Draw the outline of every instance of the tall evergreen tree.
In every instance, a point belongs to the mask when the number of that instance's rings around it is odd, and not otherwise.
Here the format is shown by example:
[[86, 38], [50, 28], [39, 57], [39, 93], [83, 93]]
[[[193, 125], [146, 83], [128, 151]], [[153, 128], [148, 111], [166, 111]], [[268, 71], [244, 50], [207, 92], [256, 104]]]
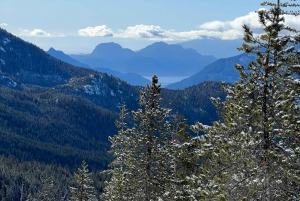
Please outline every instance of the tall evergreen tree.
[[60, 200], [57, 194], [56, 189], [54, 189], [54, 185], [52, 180], [48, 179], [44, 179], [46, 180], [43, 180], [43, 185], [41, 190], [39, 191], [38, 192], [35, 198], [32, 198], [32, 197], [30, 194], [26, 200], [27, 201], [41, 201], [39, 200], [48, 201], [53, 201]]
[[278, 3], [262, 2], [262, 6], [272, 6], [269, 10], [258, 10], [259, 22], [265, 31], [263, 35], [256, 37], [247, 25], [243, 26], [245, 32], [243, 45], [240, 49], [249, 54], [255, 53], [257, 57], [256, 61], [251, 61], [247, 67], [240, 65], [235, 66], [240, 74], [240, 79], [233, 87], [223, 84], [223, 88], [228, 94], [225, 102], [221, 102], [217, 99], [212, 99], [220, 110], [223, 120], [214, 123], [212, 127], [203, 126], [200, 122], [191, 127], [196, 131], [206, 131], [205, 135], [193, 141], [202, 148], [198, 155], [202, 160], [199, 167], [201, 174], [196, 175], [197, 179], [189, 182], [198, 182], [202, 185], [192, 191], [199, 193], [201, 198], [209, 200], [269, 200], [300, 200], [300, 136], [299, 79], [295, 73], [299, 68], [299, 52], [295, 47], [300, 41], [300, 36], [296, 30], [284, 24], [284, 16], [289, 15], [296, 16], [300, 13], [294, 11], [288, 12], [283, 9], [287, 7], [299, 7], [294, 1], [282, 3], [278, 0]]
[[94, 194], [94, 191], [93, 182], [90, 177], [91, 174], [87, 168], [88, 166], [85, 161], [82, 161], [81, 168], [82, 169], [78, 168], [78, 174], [74, 173], [74, 177], [78, 185], [78, 187], [70, 187], [70, 190], [72, 195], [70, 199], [70, 201], [95, 201], [97, 200]]
[[140, 104], [141, 108], [136, 111], [132, 111], [132, 115], [135, 122], [132, 128], [128, 127], [125, 122], [127, 111], [124, 104], [120, 114], [120, 120], [115, 123], [120, 129], [117, 135], [110, 138], [111, 146], [111, 151], [116, 158], [111, 164], [111, 169], [112, 177], [105, 187], [102, 199], [108, 201], [119, 200], [141, 200], [145, 201], [156, 200], [163, 197], [167, 200], [171, 197], [170, 192], [176, 183], [174, 179], [174, 154], [172, 154], [172, 146], [177, 144], [171, 142], [180, 140], [179, 134], [187, 134], [182, 131], [186, 127], [183, 118], [179, 121], [173, 121], [171, 111], [160, 106], [161, 99], [160, 94], [161, 88], [158, 84], [158, 80], [157, 76], [153, 76], [152, 81], [152, 85], [147, 85], [144, 91], [140, 91]]

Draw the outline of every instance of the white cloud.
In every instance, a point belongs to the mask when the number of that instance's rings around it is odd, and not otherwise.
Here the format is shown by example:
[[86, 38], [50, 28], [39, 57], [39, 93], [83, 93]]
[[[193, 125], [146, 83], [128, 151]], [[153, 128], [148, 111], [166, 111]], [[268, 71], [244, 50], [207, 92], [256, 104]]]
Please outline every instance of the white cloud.
[[30, 30], [20, 29], [20, 31], [21, 31], [19, 35], [21, 36], [30, 37], [54, 37], [51, 34], [44, 31], [40, 29], [35, 29], [31, 31]]
[[[109, 28], [105, 25], [98, 26], [94, 27], [87, 27], [87, 28], [78, 30], [78, 34], [82, 36], [88, 36], [93, 37], [98, 36], [102, 37], [107, 36], [112, 36], [116, 38], [126, 38], [143, 39], [157, 41], [184, 41], [196, 39], [200, 39], [205, 37], [212, 38], [216, 38], [224, 40], [232, 40], [242, 38], [244, 34], [244, 31], [242, 27], [245, 24], [250, 27], [254, 34], [255, 35], [259, 35], [263, 33], [263, 29], [258, 21], [258, 16], [256, 12], [251, 12], [243, 16], [238, 17], [230, 21], [213, 21], [204, 23], [197, 27], [200, 29], [178, 32], [174, 30], [166, 30], [159, 26], [151, 25], [146, 25], [142, 24], [133, 26], [128, 26], [125, 30], [121, 30], [114, 32]], [[300, 30], [300, 16], [296, 17], [292, 16], [285, 16], [285, 23], [289, 26]]]
[[149, 25], [143, 25], [129, 26], [124, 30], [120, 30], [119, 33], [114, 34], [114, 37], [123, 38], [142, 38], [150, 40], [175, 41], [182, 41], [187, 40], [200, 39], [204, 37], [215, 38], [226, 40], [231, 40], [243, 37], [244, 33], [242, 26], [246, 24], [257, 34], [262, 33], [262, 29], [258, 21], [257, 13], [251, 12], [244, 16], [238, 17], [231, 21], [217, 21], [207, 22], [199, 26], [199, 30], [194, 30], [179, 32], [172, 30], [165, 30], [159, 26]]
[[187, 40], [200, 39], [204, 37], [215, 38], [219, 38], [223, 40], [231, 40], [235, 39], [240, 38], [243, 36], [243, 33], [238, 32], [240, 31], [232, 30], [219, 31], [209, 30], [191, 30], [193, 31], [184, 32], [180, 32], [174, 33], [174, 36], [176, 36], [175, 40]]
[[251, 12], [247, 14], [247, 15], [235, 18], [233, 21], [229, 21], [228, 23], [233, 30], [238, 30], [242, 32], [243, 32], [243, 30], [242, 26], [245, 24], [249, 27], [250, 27], [253, 32], [259, 34], [263, 31], [261, 26], [258, 20], [258, 14], [254, 12]]
[[160, 27], [161, 26], [147, 25], [137, 25], [135, 26], [126, 27], [128, 28], [125, 30], [120, 30], [119, 33], [114, 35], [114, 37], [121, 38], [142, 38], [150, 40], [171, 41], [177, 41], [187, 40], [200, 39], [203, 37], [212, 37], [224, 39], [235, 39], [239, 37], [240, 37], [244, 36], [237, 31], [233, 30], [227, 30], [223, 32], [211, 30], [194, 30], [182, 32], [177, 32], [173, 30], [165, 30]]
[[7, 26], [9, 25], [6, 23], [0, 23], [1, 28], [2, 27]]
[[83, 29], [78, 30], [78, 34], [82, 36], [95, 37], [100, 37], [113, 36], [114, 33], [113, 32], [110, 28], [105, 25], [101, 25], [101, 26], [92, 27], [88, 27]]
[[220, 21], [214, 21], [210, 22], [207, 22], [199, 26], [200, 29], [207, 30], [222, 31], [226, 30], [228, 27], [228, 23]]
[[[200, 30], [207, 31], [207, 36], [210, 37], [215, 37], [223, 39], [231, 39], [243, 37], [244, 31], [242, 27], [245, 23], [248, 27], [250, 27], [253, 32], [255, 35], [259, 35], [263, 33], [263, 29], [260, 24], [258, 20], [258, 16], [256, 12], [251, 12], [246, 15], [239, 17], [238, 17], [231, 21], [227, 21], [223, 22], [221, 21], [217, 21], [207, 22], [199, 26]], [[298, 30], [300, 29], [300, 16], [294, 17], [296, 16], [292, 16], [286, 15], [285, 17], [284, 15], [286, 25], [289, 26]], [[216, 31], [214, 32], [211, 31]]]
[[294, 28], [297, 30], [300, 30], [300, 16], [295, 17], [290, 15], [286, 15], [288, 16], [285, 16], [285, 22], [287, 26]]
[[155, 39], [161, 39], [165, 38], [165, 39], [169, 38], [172, 33], [172, 31], [168, 31], [163, 29], [159, 26], [149, 25], [144, 25], [143, 24], [139, 25], [126, 27], [128, 28], [125, 30], [121, 30], [120, 29], [119, 34], [115, 34], [115, 37], [126, 38], [136, 38]]
[[258, 21], [258, 17], [257, 13], [253, 12], [251, 12], [246, 15], [239, 17], [238, 17], [231, 21], [217, 21], [207, 22], [199, 26], [200, 29], [204, 31], [208, 31], [207, 34], [208, 37], [214, 37], [222, 39], [234, 39], [239, 38], [243, 36], [244, 31], [242, 27], [245, 24], [250, 27], [252, 31], [256, 34], [261, 34], [263, 30], [260, 25]]

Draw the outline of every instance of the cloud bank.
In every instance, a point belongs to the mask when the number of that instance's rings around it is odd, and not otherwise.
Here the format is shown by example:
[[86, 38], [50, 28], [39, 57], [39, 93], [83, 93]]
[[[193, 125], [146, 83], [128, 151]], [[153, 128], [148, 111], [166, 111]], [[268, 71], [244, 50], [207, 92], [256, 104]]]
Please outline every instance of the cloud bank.
[[21, 31], [19, 35], [21, 36], [28, 37], [52, 37], [52, 35], [51, 34], [44, 31], [40, 29], [35, 29], [31, 31], [29, 30], [24, 29], [20, 29], [20, 31]]
[[114, 34], [114, 37], [123, 38], [135, 38], [154, 39], [159, 39], [168, 38], [171, 33], [172, 32], [164, 30], [159, 26], [150, 25], [146, 25], [140, 24], [142, 25], [130, 26], [126, 28], [128, 29], [124, 30], [119, 30], [119, 32], [118, 34]]
[[0, 23], [1, 28], [2, 27], [7, 26], [9, 25], [6, 23]]
[[140, 24], [142, 25], [131, 26], [124, 30], [119, 31], [119, 33], [115, 34], [114, 33], [114, 37], [121, 38], [133, 38], [137, 39], [141, 38], [150, 40], [171, 41], [191, 40], [196, 39], [200, 39], [203, 37], [207, 37], [220, 38], [226, 40], [235, 39], [240, 37], [243, 35], [238, 32], [234, 30], [226, 30], [221, 32], [216, 30], [194, 30], [182, 32], [177, 32], [173, 30], [165, 30], [160, 27], [161, 26], [146, 25]]
[[[258, 14], [254, 12], [250, 12], [243, 16], [238, 17], [230, 21], [213, 21], [204, 23], [198, 26], [196, 29], [192, 30], [178, 32], [174, 30], [166, 30], [159, 26], [153, 25], [147, 25], [141, 24], [132, 26], [128, 26], [126, 29], [114, 31], [106, 25], [101, 25], [93, 27], [88, 27], [77, 30], [77, 36], [88, 37], [110, 37], [119, 38], [138, 39], [142, 39], [156, 41], [183, 41], [206, 38], [215, 38], [225, 40], [232, 40], [242, 38], [244, 34], [244, 31], [242, 27], [245, 24], [250, 27], [254, 34], [259, 35], [263, 33], [263, 30], [258, 21]], [[39, 29], [30, 30], [20, 29], [21, 31], [20, 36], [33, 37], [61, 37], [70, 36], [70, 34], [66, 35], [62, 34], [61, 35], [51, 34]], [[294, 28], [298, 30], [300, 29], [300, 16], [296, 17], [292, 16], [285, 16], [285, 21], [286, 25]], [[0, 26], [7, 26], [7, 24], [3, 23]]]
[[[124, 30], [119, 30], [115, 32], [111, 29], [105, 25], [98, 26], [94, 27], [89, 27], [82, 29], [78, 30], [78, 34], [82, 36], [97, 37], [112, 36], [116, 38], [121, 38], [142, 39], [158, 41], [183, 41], [204, 38], [202, 37], [216, 38], [224, 40], [231, 40], [243, 37], [243, 30], [242, 25], [246, 24], [257, 34], [262, 34], [262, 29], [258, 22], [258, 17], [255, 12], [251, 12], [246, 15], [238, 17], [231, 21], [217, 21], [207, 22], [198, 26], [198, 29], [180, 32], [177, 32], [173, 30], [166, 30], [159, 26], [151, 25], [146, 25], [142, 24], [133, 26], [129, 26]], [[297, 21], [300, 25], [300, 20], [298, 19], [292, 24], [297, 24]]]
[[82, 36], [91, 37], [100, 37], [113, 36], [113, 31], [105, 25], [101, 25], [101, 26], [92, 27], [88, 27], [83, 29], [78, 30], [78, 34]]

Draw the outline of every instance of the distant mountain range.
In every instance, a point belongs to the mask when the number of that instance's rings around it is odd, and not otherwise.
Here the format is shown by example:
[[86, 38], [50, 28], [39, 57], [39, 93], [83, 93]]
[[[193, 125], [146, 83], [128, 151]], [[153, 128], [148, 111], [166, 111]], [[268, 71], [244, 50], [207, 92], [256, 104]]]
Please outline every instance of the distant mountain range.
[[53, 49], [55, 48], [50, 48], [47, 52], [47, 53], [56, 58], [75, 66], [83, 67], [92, 69], [103, 73], [107, 73], [108, 75], [112, 75], [121, 79], [127, 82], [132, 85], [140, 86], [144, 86], [151, 83], [150, 80], [147, 79], [138, 74], [134, 73], [122, 73], [108, 68], [96, 67], [93, 68], [86, 64], [80, 62], [61, 51], [57, 50]]
[[[178, 67], [181, 61], [187, 66], [192, 66], [197, 64], [202, 57], [192, 49], [187, 49], [183, 48], [179, 45], [169, 45], [162, 42], [158, 42], [148, 46], [138, 52], [134, 52], [129, 49], [125, 49], [115, 43], [104, 43], [97, 46], [91, 54], [85, 55], [71, 55], [73, 58], [59, 51], [55, 52], [53, 48], [49, 49], [48, 53], [74, 65], [82, 65], [89, 66], [86, 64], [82, 64], [85, 62], [94, 65], [101, 63], [105, 66], [111, 66], [111, 64], [124, 63], [119, 66], [130, 66], [131, 70], [136, 71], [140, 69], [148, 70], [148, 72], [152, 71], [161, 72], [161, 70], [157, 69], [162, 63], [166, 66], [163, 71], [169, 68], [168, 72], [162, 74], [170, 77], [174, 76], [174, 72], [181, 77], [185, 75], [184, 73], [178, 74], [178, 69], [186, 69]], [[245, 54], [239, 54], [239, 55], [227, 58], [218, 59], [203, 68], [194, 74], [185, 79], [175, 83], [170, 84], [164, 87], [171, 89], [184, 89], [190, 86], [196, 85], [205, 81], [223, 81], [233, 83], [239, 79], [239, 74], [234, 67], [235, 62], [246, 66], [250, 60], [255, 59], [255, 56], [248, 56]], [[129, 83], [135, 85], [144, 85], [149, 82], [149, 81], [135, 73], [121, 73], [109, 68], [95, 67], [93, 69], [113, 75], [125, 80]], [[185, 44], [195, 44], [200, 43], [209, 47], [209, 44], [213, 46], [220, 42], [219, 40], [211, 40], [207, 39], [202, 41], [196, 40]], [[241, 39], [231, 41], [222, 41], [221, 47], [225, 47], [232, 46], [238, 43], [242, 43]], [[109, 54], [114, 51], [117, 54]], [[80, 62], [76, 60], [77, 58]]]
[[49, 54], [54, 57], [70, 64], [74, 66], [89, 68], [91, 67], [86, 64], [82, 63], [74, 59], [68, 55], [63, 52], [59, 50], [55, 50], [55, 49], [51, 47], [47, 52]]
[[[199, 56], [193, 49], [185, 49], [177, 45], [167, 45], [166, 43], [158, 42], [160, 43], [155, 43], [143, 49], [136, 53], [128, 49], [124, 49], [116, 43], [109, 43], [99, 44], [91, 54], [87, 55], [73, 55], [73, 58], [59, 51], [56, 52], [52, 47], [48, 52], [48, 53], [74, 65], [82, 65], [89, 66], [81, 62], [89, 62], [92, 64], [101, 60], [104, 66], [110, 63], [115, 63], [127, 61], [131, 66], [133, 71], [134, 62], [144, 61], [139, 64], [141, 69], [153, 69], [153, 66], [160, 66], [158, 60], [162, 59], [164, 60], [164, 64], [169, 66], [168, 77], [172, 77], [172, 72], [176, 71], [176, 68], [171, 70], [170, 68], [177, 65], [173, 64], [181, 60], [187, 63], [193, 63], [195, 64], [200, 61], [192, 60]], [[245, 54], [239, 54], [239, 55], [227, 58], [219, 59], [209, 64], [191, 76], [183, 80], [166, 86], [166, 88], [173, 89], [184, 89], [190, 86], [196, 85], [205, 81], [223, 81], [233, 83], [239, 79], [239, 74], [234, 67], [235, 62], [246, 66], [250, 60], [255, 59], [255, 57], [248, 56]], [[149, 81], [135, 73], [122, 73], [109, 69], [111, 68], [94, 67], [93, 69], [113, 75], [125, 80], [129, 83], [135, 85], [145, 85]], [[114, 52], [115, 49], [116, 55], [107, 54], [109, 52]], [[231, 43], [236, 43], [240, 40], [235, 40]], [[82, 59], [80, 62], [75, 59]], [[133, 56], [137, 54], [140, 56]]]
[[254, 60], [256, 56], [249, 56], [245, 54], [241, 54], [236, 56], [227, 58], [219, 59], [216, 61], [210, 64], [204, 68], [194, 75], [181, 81], [166, 86], [166, 88], [173, 89], [184, 89], [191, 86], [196, 85], [202, 82], [210, 80], [211, 81], [222, 81], [232, 83], [239, 80], [239, 75], [238, 71], [234, 68], [234, 64], [240, 64], [246, 66], [247, 66], [250, 60]]
[[157, 42], [144, 48], [137, 52], [135, 52], [129, 49], [123, 48], [119, 45], [115, 43], [104, 43], [97, 45], [91, 54], [69, 55], [74, 59], [80, 62], [88, 65], [94, 68], [100, 67], [103, 68], [107, 68], [124, 73], [136, 73], [143, 76], [151, 76], [155, 74], [159, 76], [166, 76], [170, 77], [175, 76], [189, 76], [194, 74], [210, 63], [214, 62], [216, 58], [212, 56], [203, 56], [193, 49], [186, 49], [179, 45], [170, 45], [163, 42]]
[[241, 39], [232, 40], [228, 40], [214, 39], [205, 38], [203, 39], [199, 39], [183, 42], [178, 44], [185, 48], [191, 48], [197, 51], [199, 54], [204, 55], [212, 55], [217, 58], [226, 58], [238, 55], [242, 53], [243, 52], [238, 51], [237, 48], [241, 47], [244, 41]]

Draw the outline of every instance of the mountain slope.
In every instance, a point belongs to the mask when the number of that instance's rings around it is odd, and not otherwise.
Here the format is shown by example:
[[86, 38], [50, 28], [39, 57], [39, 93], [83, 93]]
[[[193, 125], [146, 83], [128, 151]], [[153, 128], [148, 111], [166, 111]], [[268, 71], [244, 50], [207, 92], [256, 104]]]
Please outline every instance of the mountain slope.
[[23, 160], [36, 160], [50, 164], [54, 162], [61, 165], [73, 168], [83, 160], [87, 160], [93, 168], [104, 169], [110, 160], [105, 151], [109, 146], [107, 139], [108, 136], [116, 132], [113, 122], [117, 115], [114, 113], [96, 106], [85, 100], [55, 93], [49, 89], [42, 91], [40, 88], [22, 91], [10, 89], [2, 86], [0, 88], [0, 98], [1, 102], [0, 109], [0, 135], [1, 139], [0, 146], [0, 154], [11, 155]]
[[55, 50], [55, 49], [51, 47], [47, 52], [49, 54], [54, 57], [70, 64], [74, 66], [89, 68], [90, 68], [89, 66], [76, 60], [71, 57], [67, 55], [63, 52], [58, 50]]
[[194, 75], [181, 81], [168, 85], [166, 88], [173, 89], [183, 89], [190, 86], [196, 85], [204, 81], [223, 81], [232, 83], [238, 80], [239, 78], [239, 74], [234, 67], [234, 64], [238, 63], [239, 64], [247, 66], [249, 61], [255, 59], [255, 57], [253, 56], [248, 56], [245, 54], [240, 54], [240, 55], [228, 58], [220, 59], [219, 59], [211, 64], [210, 64]]
[[79, 76], [87, 74], [91, 72], [90, 70], [81, 68], [76, 68], [71, 65], [61, 61], [51, 56], [39, 48], [32, 44], [26, 42], [14, 36], [3, 29], [0, 28], [0, 69], [2, 75], [9, 75], [10, 78], [22, 83], [27, 84], [35, 84], [41, 86], [54, 86], [60, 84], [66, 83], [68, 79], [74, 76]]
[[119, 44], [111, 42], [112, 43], [104, 43], [97, 45], [90, 55], [91, 57], [108, 60], [113, 60], [128, 59], [134, 57], [135, 54], [136, 53], [131, 50], [127, 48], [122, 48]]
[[211, 125], [213, 121], [215, 121], [219, 119], [215, 106], [211, 102], [210, 97], [216, 97], [214, 98], [220, 97], [221, 101], [225, 100], [226, 94], [221, 90], [220, 86], [220, 82], [210, 81], [206, 81], [194, 86], [187, 88], [183, 90], [174, 90], [164, 89], [162, 90], [163, 106], [167, 108], [171, 108], [173, 112], [184, 116], [189, 124], [193, 124], [197, 121], [207, 125]]
[[[112, 66], [122, 64], [123, 60], [126, 60], [131, 58], [135, 56], [135, 53], [131, 50], [126, 48], [122, 48], [119, 44], [111, 42], [112, 43], [104, 43], [98, 44], [92, 52], [91, 54], [81, 54], [77, 55], [75, 54], [69, 55], [73, 58], [94, 68], [95, 67], [99, 67], [110, 68], [113, 70], [119, 70]], [[119, 71], [122, 72], [124, 71]]]
[[[36, 160], [48, 163], [54, 163], [70, 167], [77, 165], [83, 160], [89, 161], [90, 166], [97, 169], [104, 169], [109, 161], [109, 157], [106, 152], [109, 145], [107, 140], [108, 136], [118, 132], [113, 123], [117, 117], [118, 105], [113, 105], [121, 96], [114, 99], [110, 99], [113, 95], [110, 87], [116, 86], [120, 83], [128, 93], [135, 90], [135, 98], [138, 93], [133, 87], [118, 79], [86, 68], [75, 67], [51, 56], [39, 48], [16, 37], [10, 34], [4, 30], [0, 28], [0, 57], [1, 61], [0, 86], [0, 133], [1, 139], [0, 154], [12, 155], [23, 160]], [[97, 85], [102, 87], [102, 91], [107, 92], [106, 99], [100, 99], [94, 102], [85, 96], [86, 92], [71, 96], [70, 92], [63, 89], [71, 84], [74, 79], [81, 80], [89, 79], [94, 76], [104, 76], [105, 78]], [[106, 102], [109, 102], [108, 109], [104, 109]], [[133, 103], [133, 99], [125, 100]], [[82, 85], [87, 90], [88, 86]], [[77, 86], [73, 85], [75, 91]]]

